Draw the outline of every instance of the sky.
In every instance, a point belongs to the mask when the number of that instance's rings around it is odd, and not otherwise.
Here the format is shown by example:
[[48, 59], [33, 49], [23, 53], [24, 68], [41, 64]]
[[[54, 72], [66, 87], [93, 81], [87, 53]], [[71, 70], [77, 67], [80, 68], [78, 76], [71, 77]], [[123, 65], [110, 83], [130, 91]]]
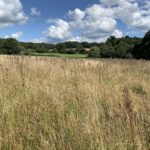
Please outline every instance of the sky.
[[150, 29], [150, 0], [31, 0], [0, 0], [0, 38], [8, 38], [10, 37], [15, 38], [20, 41], [29, 42], [36, 42], [34, 43], [42, 42], [55, 43], [67, 41], [76, 41], [83, 42], [81, 41], [94, 42], [102, 42], [106, 41], [109, 36], [114, 36], [118, 38], [125, 36], [138, 37], [143, 37], [146, 32]]

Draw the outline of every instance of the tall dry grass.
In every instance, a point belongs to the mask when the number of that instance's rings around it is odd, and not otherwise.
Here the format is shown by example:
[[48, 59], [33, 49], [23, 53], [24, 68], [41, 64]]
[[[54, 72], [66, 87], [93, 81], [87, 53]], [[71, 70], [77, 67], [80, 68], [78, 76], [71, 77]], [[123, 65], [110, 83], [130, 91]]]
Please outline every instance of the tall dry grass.
[[0, 149], [5, 150], [150, 150], [150, 62], [146, 61], [124, 60], [91, 60], [69, 59], [38, 57], [1, 56], [0, 59]]

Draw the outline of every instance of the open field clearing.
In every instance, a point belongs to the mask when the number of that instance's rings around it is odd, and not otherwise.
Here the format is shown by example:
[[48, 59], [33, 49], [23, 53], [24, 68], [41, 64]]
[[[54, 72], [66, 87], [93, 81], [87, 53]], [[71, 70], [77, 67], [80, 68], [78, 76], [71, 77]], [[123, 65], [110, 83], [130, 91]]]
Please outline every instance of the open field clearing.
[[150, 150], [150, 62], [146, 61], [107, 59], [95, 60], [58, 58], [14, 56], [0, 56], [0, 149], [5, 150]]
[[54, 53], [31, 53], [28, 55], [35, 56], [45, 56], [49, 57], [47, 56], [52, 57], [57, 57], [70, 58], [87, 58], [88, 55], [86, 54], [68, 54]]

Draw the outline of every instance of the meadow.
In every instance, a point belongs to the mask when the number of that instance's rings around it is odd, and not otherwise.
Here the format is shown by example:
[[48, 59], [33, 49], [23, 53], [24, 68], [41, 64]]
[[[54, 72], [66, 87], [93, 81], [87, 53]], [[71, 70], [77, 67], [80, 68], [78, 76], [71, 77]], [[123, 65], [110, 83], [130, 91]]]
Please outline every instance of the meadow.
[[53, 52], [45, 53], [39, 53], [35, 52], [33, 53], [29, 53], [30, 56], [42, 56], [53, 57], [57, 57], [70, 58], [86, 58], [89, 56], [86, 54], [70, 54], [56, 53], [51, 53]]
[[77, 59], [45, 57], [23, 56], [0, 56], [0, 149], [5, 150], [150, 150], [150, 61], [138, 60], [100, 59]]

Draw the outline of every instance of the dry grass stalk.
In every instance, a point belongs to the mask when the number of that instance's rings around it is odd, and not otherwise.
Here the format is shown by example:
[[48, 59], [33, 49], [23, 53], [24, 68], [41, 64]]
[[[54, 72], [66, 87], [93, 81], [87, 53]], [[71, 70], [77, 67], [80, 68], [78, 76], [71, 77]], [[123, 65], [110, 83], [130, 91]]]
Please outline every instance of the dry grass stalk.
[[[107, 60], [103, 59], [99, 60], [81, 59], [72, 59], [37, 57], [2, 56], [1, 56], [0, 57], [0, 149], [5, 150], [21, 150], [25, 149], [32, 150], [113, 150], [150, 150], [150, 117], [149, 113], [150, 103], [150, 71], [150, 62], [146, 61], [126, 60]], [[125, 87], [133, 87], [135, 88], [124, 88]], [[141, 88], [144, 91], [142, 95]], [[135, 87], [137, 85], [141, 86]]]

